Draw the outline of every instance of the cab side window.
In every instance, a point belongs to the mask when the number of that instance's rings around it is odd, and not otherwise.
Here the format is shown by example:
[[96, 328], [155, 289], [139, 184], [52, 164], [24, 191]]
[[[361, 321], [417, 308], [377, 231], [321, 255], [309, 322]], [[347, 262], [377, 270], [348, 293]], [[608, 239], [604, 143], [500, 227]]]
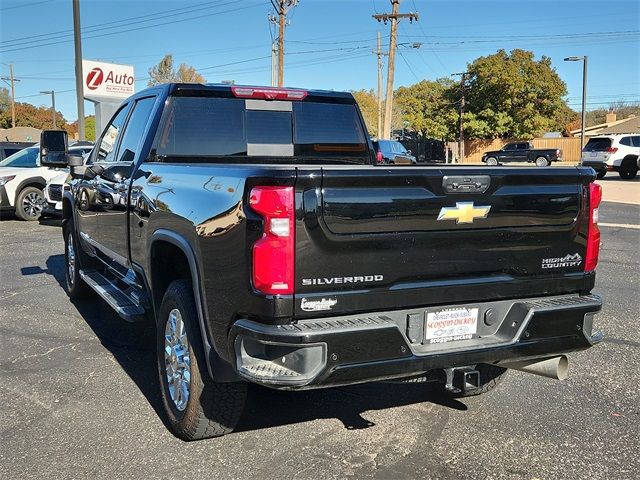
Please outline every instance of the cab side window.
[[507, 144], [504, 148], [505, 151], [514, 151], [516, 148], [516, 144]]
[[631, 137], [623, 137], [620, 141], [619, 143], [622, 145], [628, 146], [632, 146]]
[[135, 158], [141, 140], [155, 102], [155, 97], [148, 97], [136, 101], [133, 111], [127, 124], [118, 149], [117, 162], [133, 162]]
[[96, 162], [115, 162], [115, 150], [131, 106], [131, 104], [127, 104], [120, 109], [113, 118], [105, 130], [97, 145], [97, 152], [95, 158]]
[[640, 136], [632, 136], [631, 139], [632, 139], [632, 143], [634, 147], [640, 147]]

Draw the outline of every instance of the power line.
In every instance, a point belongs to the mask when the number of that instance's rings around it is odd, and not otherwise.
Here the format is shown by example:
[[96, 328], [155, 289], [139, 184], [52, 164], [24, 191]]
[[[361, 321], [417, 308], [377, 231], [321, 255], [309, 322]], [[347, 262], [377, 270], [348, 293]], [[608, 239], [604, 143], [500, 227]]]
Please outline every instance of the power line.
[[28, 4], [23, 4], [7, 7], [0, 8], [0, 11], [4, 11], [34, 6], [46, 3], [49, 3], [53, 0], [43, 0], [43, 1], [27, 3]]
[[559, 34], [542, 34], [525, 36], [527, 35], [491, 35], [479, 36], [457, 35], [412, 35], [412, 37], [443, 38], [459, 38], [470, 39], [480, 41], [485, 41], [489, 39], [500, 40], [512, 38], [520, 40], [525, 39], [554, 38], [593, 37], [591, 36], [614, 35], [636, 35], [640, 34], [640, 30], [627, 30], [623, 31], [615, 31], [599, 32], [581, 33]]
[[402, 52], [403, 51], [398, 51], [399, 54], [417, 81], [420, 82], [421, 79], [420, 79], [411, 66]]
[[[180, 19], [150, 25], [146, 25], [134, 28], [94, 35], [84, 36], [83, 40], [113, 35], [146, 29], [153, 28], [160, 26], [170, 25], [182, 22], [201, 19], [202, 18], [224, 14], [246, 9], [253, 8], [263, 5], [261, 2], [253, 4], [217, 12]], [[2, 50], [0, 53], [5, 53], [22, 50], [66, 43], [71, 42], [73, 39], [67, 39], [54, 42], [43, 43], [36, 45], [26, 46]]]
[[[102, 30], [97, 27], [104, 27], [108, 25], [117, 25], [111, 28], [116, 28], [122, 26], [126, 26], [131, 24], [157, 20], [149, 17], [164, 16], [169, 13], [178, 12], [176, 15], [191, 13], [195, 11], [212, 8], [210, 4], [216, 4], [219, 6], [224, 6], [232, 3], [236, 3], [241, 0], [235, 0], [220, 4], [220, 0], [216, 0], [188, 7], [166, 10], [148, 14], [131, 17], [127, 17], [116, 20], [87, 26], [82, 29], [83, 33], [92, 33], [92, 29]], [[0, 44], [13, 43], [34, 38], [53, 37], [49, 39], [45, 38], [38, 41], [46, 41], [62, 35], [67, 36], [73, 35], [73, 30], [68, 30], [70, 29], [40, 34], [0, 41]], [[133, 22], [122, 24], [122, 22], [126, 22], [132, 20]], [[148, 20], [139, 20], [146, 18]]]

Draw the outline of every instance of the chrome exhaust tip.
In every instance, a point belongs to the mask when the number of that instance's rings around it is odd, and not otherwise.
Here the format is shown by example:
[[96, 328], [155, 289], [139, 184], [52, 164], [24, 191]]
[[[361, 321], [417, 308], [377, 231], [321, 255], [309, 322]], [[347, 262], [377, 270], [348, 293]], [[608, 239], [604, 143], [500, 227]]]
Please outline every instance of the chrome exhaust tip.
[[568, 358], [564, 355], [543, 359], [538, 359], [518, 361], [502, 361], [498, 362], [498, 365], [504, 368], [517, 370], [549, 378], [560, 380], [566, 379], [568, 374]]

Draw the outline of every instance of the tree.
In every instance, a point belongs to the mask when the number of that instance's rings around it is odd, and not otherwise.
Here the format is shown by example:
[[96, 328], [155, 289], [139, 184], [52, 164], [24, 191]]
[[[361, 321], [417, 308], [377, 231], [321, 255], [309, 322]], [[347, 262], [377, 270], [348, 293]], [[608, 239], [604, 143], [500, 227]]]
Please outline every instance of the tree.
[[0, 128], [11, 128], [11, 98], [10, 100], [9, 92], [7, 88], [0, 88]]
[[166, 54], [158, 64], [149, 69], [149, 75], [148, 86], [152, 86], [164, 83], [178, 82], [189, 83], [206, 83], [205, 79], [202, 75], [198, 74], [195, 68], [183, 63], [179, 65], [177, 72], [173, 66], [173, 56], [170, 54]]
[[[95, 115], [85, 116], [85, 140], [95, 142], [96, 136], [96, 129]], [[66, 125], [65, 129], [71, 137], [78, 133], [78, 122], [76, 121]], [[97, 132], [98, 136], [101, 132]]]
[[377, 120], [378, 112], [377, 97], [373, 90], [360, 90], [351, 92], [354, 96], [364, 118], [368, 131], [371, 136], [378, 136], [377, 127]]
[[562, 81], [551, 64], [551, 60], [544, 56], [539, 60], [535, 60], [533, 52], [517, 49], [508, 53], [501, 49], [495, 54], [477, 59], [466, 68], [469, 73], [466, 88], [466, 113], [464, 117], [465, 134], [469, 138], [514, 138], [529, 139], [551, 130], [562, 130], [566, 126], [557, 124], [566, 120], [557, 114], [567, 107], [562, 98], [567, 92], [566, 84]]
[[408, 87], [400, 87], [394, 94], [394, 103], [400, 112], [402, 122], [407, 122], [409, 128], [419, 133], [424, 137], [450, 140], [456, 137], [457, 105], [455, 98], [453, 81], [447, 79], [439, 79], [435, 81], [424, 80]]
[[[623, 101], [610, 103], [609, 107], [596, 109], [586, 112], [586, 125], [591, 126], [605, 123], [607, 113], [615, 113], [617, 116], [617, 120], [625, 119], [632, 115], [640, 116], [640, 103], [627, 103]], [[577, 124], [572, 125], [572, 129], [576, 129], [580, 128], [580, 122], [578, 119]]]
[[[52, 128], [52, 109], [42, 106], [37, 107], [28, 103], [21, 103], [17, 102], [15, 106], [16, 122], [16, 126], [33, 127], [39, 129], [48, 129]], [[3, 108], [0, 114], [0, 128], [11, 128], [11, 115], [10, 108], [6, 116]], [[61, 112], [56, 111], [56, 123], [58, 127], [64, 127], [67, 123]]]

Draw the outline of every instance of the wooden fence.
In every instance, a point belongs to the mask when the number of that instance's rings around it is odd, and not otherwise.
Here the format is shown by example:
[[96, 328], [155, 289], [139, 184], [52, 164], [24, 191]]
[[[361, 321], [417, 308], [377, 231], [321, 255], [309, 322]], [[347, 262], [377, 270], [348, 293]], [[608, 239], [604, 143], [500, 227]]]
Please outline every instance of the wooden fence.
[[[581, 155], [581, 151], [580, 138], [566, 137], [560, 138], [539, 138], [531, 140], [535, 148], [546, 149], [560, 148], [563, 152], [563, 162], [579, 162]], [[492, 140], [465, 140], [465, 154], [464, 163], [480, 163], [482, 155], [485, 151], [498, 150], [507, 143], [520, 141], [519, 140], [497, 139]]]

